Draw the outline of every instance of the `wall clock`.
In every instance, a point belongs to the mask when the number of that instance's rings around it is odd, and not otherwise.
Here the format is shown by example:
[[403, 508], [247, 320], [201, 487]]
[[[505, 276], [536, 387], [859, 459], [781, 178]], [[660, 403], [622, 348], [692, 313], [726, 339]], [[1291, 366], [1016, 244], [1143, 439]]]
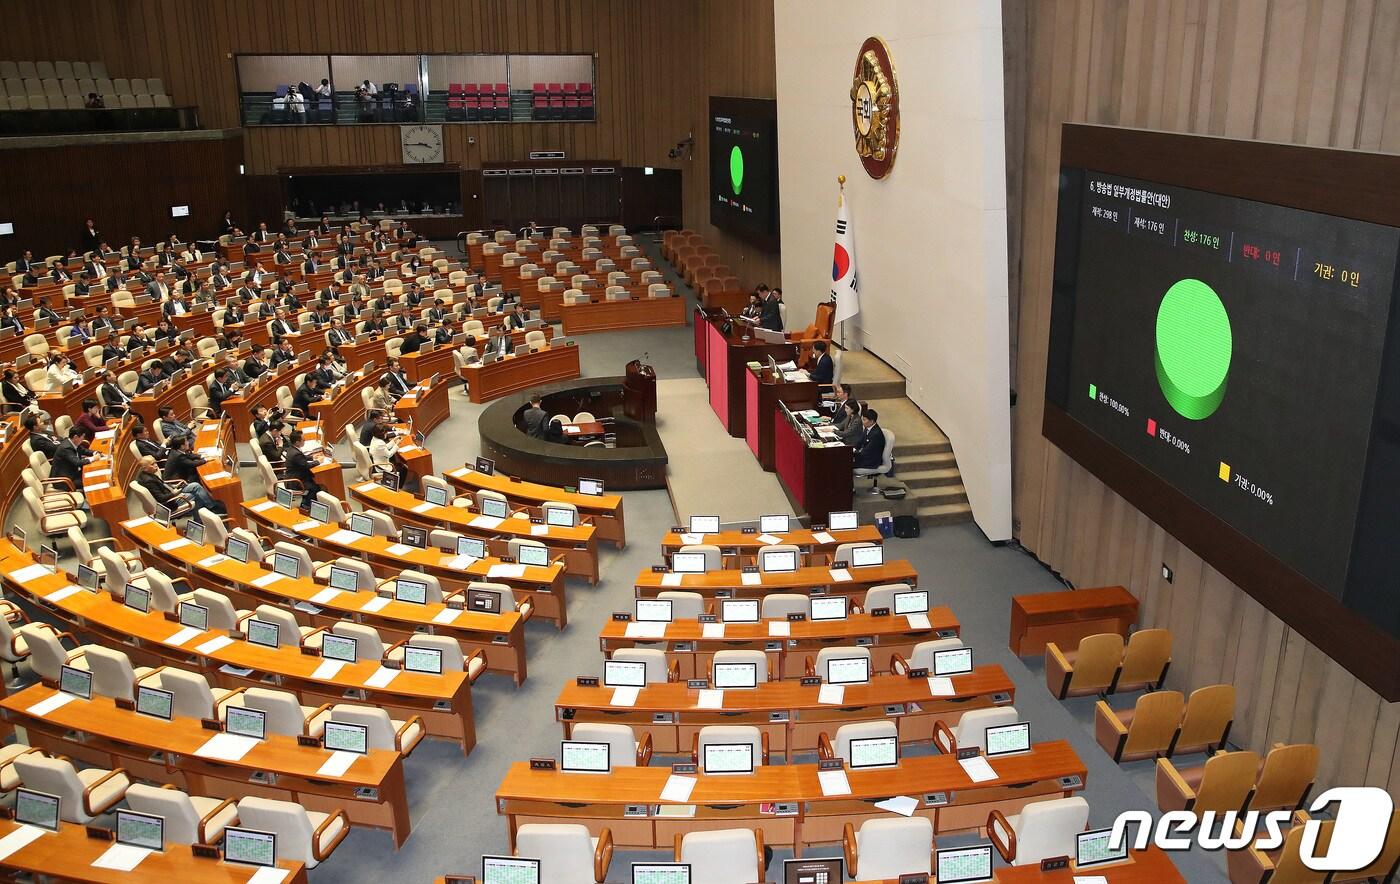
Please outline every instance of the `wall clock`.
[[442, 163], [444, 159], [444, 149], [441, 125], [406, 125], [400, 127], [402, 163], [409, 164]]

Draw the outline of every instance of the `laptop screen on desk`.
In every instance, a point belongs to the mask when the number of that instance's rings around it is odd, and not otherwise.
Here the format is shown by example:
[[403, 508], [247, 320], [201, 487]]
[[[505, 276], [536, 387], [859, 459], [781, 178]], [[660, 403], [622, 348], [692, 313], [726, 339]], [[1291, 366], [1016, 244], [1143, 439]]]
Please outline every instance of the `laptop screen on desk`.
[[349, 529], [354, 532], [367, 537], [373, 533], [373, 523], [370, 517], [362, 514], [352, 514], [349, 519]]
[[403, 544], [418, 549], [425, 549], [427, 546], [427, 531], [423, 528], [411, 526], [403, 526], [400, 531], [400, 539]]
[[60, 801], [59, 796], [18, 787], [15, 808], [15, 818], [16, 822], [54, 831], [58, 830], [60, 817], [59, 813]]
[[226, 709], [225, 725], [228, 733], [262, 740], [265, 736], [265, 711], [238, 706], [228, 705]]
[[738, 623], [758, 623], [760, 611], [759, 600], [755, 599], [722, 599], [721, 604], [721, 619], [727, 623], [733, 622]]
[[560, 769], [564, 772], [607, 773], [610, 769], [610, 744], [605, 742], [566, 741], [561, 741]]
[[276, 835], [272, 833], [238, 827], [227, 827], [224, 831], [224, 860], [228, 862], [269, 867], [276, 865]]
[[288, 488], [280, 486], [275, 489], [275, 493], [274, 497], [275, 501], [280, 507], [290, 509], [293, 505], [295, 497], [292, 491]]
[[541, 863], [540, 859], [500, 856], [482, 856], [482, 884], [541, 884]]
[[208, 630], [208, 607], [188, 602], [180, 602], [178, 611], [179, 621], [182, 626], [197, 629], [201, 631]]
[[700, 552], [678, 552], [672, 555], [672, 571], [676, 573], [705, 573], [705, 554]]
[[986, 756], [991, 757], [1027, 752], [1030, 748], [1030, 722], [1019, 722], [1015, 724], [986, 728]]
[[313, 520], [323, 523], [330, 522], [330, 513], [329, 506], [322, 502], [312, 502], [309, 508], [309, 517]]
[[638, 622], [656, 622], [669, 623], [672, 619], [672, 601], [668, 599], [637, 599], [635, 603], [636, 609], [636, 618]]
[[880, 737], [850, 739], [850, 765], [852, 769], [896, 766], [899, 760], [897, 736], [883, 736]]
[[395, 580], [395, 598], [400, 601], [418, 604], [426, 604], [428, 586], [426, 582], [401, 578]]
[[694, 515], [690, 517], [689, 524], [691, 534], [702, 534], [719, 533], [720, 527], [720, 518], [716, 515]]
[[231, 536], [227, 540], [225, 546], [225, 553], [229, 558], [242, 563], [248, 562], [250, 548], [248, 543], [243, 539]]
[[972, 649], [964, 647], [940, 651], [936, 651], [933, 656], [933, 675], [938, 676], [948, 676], [972, 672]]
[[798, 553], [793, 550], [767, 550], [761, 553], [763, 566], [761, 570], [771, 573], [791, 573], [796, 571], [798, 566]]
[[992, 848], [989, 844], [975, 847], [947, 849], [936, 851], [936, 879], [939, 884], [969, 884], [992, 881]]
[[757, 664], [753, 662], [720, 662], [713, 664], [713, 680], [715, 689], [754, 689], [757, 684]]
[[494, 614], [500, 613], [502, 595], [499, 591], [475, 589], [468, 589], [467, 598], [467, 609], [483, 613]]
[[343, 636], [328, 632], [322, 634], [322, 657], [326, 659], [352, 663], [356, 661], [357, 645], [357, 640], [352, 637]]
[[116, 840], [118, 844], [157, 851], [164, 851], [164, 817], [157, 815], [141, 813], [129, 810], [117, 810], [116, 815]]
[[549, 563], [549, 549], [542, 545], [522, 543], [518, 547], [518, 562], [523, 565], [539, 567], [547, 567]]
[[90, 671], [78, 669], [74, 667], [63, 665], [60, 672], [59, 688], [60, 692], [86, 700], [91, 698], [92, 673]]
[[77, 570], [78, 585], [85, 589], [96, 591], [99, 585], [99, 575], [94, 569], [86, 565], [80, 564]]
[[764, 515], [760, 517], [760, 532], [767, 534], [782, 534], [789, 532], [789, 517], [786, 515]]
[[144, 588], [130, 583], [126, 586], [123, 598], [123, 602], [126, 606], [138, 611], [145, 613], [149, 611], [150, 591]]
[[884, 559], [884, 546], [874, 545], [872, 546], [860, 546], [852, 548], [850, 552], [850, 566], [855, 567], [866, 567], [883, 565]]
[[363, 725], [331, 721], [327, 721], [324, 725], [324, 744], [326, 749], [333, 751], [346, 751], [358, 754], [366, 754], [368, 750], [367, 741], [367, 727]]
[[577, 515], [573, 510], [556, 506], [544, 508], [544, 513], [547, 525], [557, 527], [576, 527]]
[[828, 530], [844, 530], [855, 529], [859, 525], [856, 511], [833, 511], [828, 514]]
[[509, 514], [508, 506], [506, 502], [495, 498], [486, 498], [481, 501], [481, 511], [483, 515], [493, 518], [506, 518]]
[[702, 760], [704, 772], [708, 774], [752, 773], [754, 768], [753, 747], [751, 743], [712, 743], [705, 746]]
[[300, 563], [298, 557], [285, 553], [275, 552], [273, 560], [273, 571], [281, 575], [293, 579], [299, 577]]
[[783, 884], [838, 884], [844, 880], [843, 859], [838, 858], [808, 859], [789, 859], [784, 861]]
[[256, 619], [249, 619], [245, 625], [245, 633], [250, 643], [274, 648], [278, 646], [279, 628], [278, 624]]
[[865, 683], [869, 681], [869, 658], [864, 656], [829, 658], [827, 662], [827, 679], [829, 684], [837, 685]]
[[604, 480], [586, 478], [580, 477], [578, 480], [578, 493], [591, 496], [602, 496], [604, 493]]
[[136, 711], [142, 714], [166, 720], [171, 720], [173, 709], [173, 694], [169, 691], [139, 685], [136, 689]]
[[1116, 849], [1112, 846], [1113, 836], [1113, 829], [1102, 829], [1078, 833], [1076, 837], [1076, 866], [1080, 868], [1126, 860], [1128, 848], [1126, 836]]
[[893, 614], [902, 615], [914, 613], [927, 613], [929, 609], [928, 594], [926, 590], [915, 590], [904, 592], [894, 593], [894, 607]]
[[605, 660], [603, 664], [603, 680], [605, 686], [630, 687], [643, 687], [646, 683], [646, 664], [641, 662]]
[[[631, 884], [691, 884], [691, 865], [684, 863], [633, 863], [632, 870]], [[836, 884], [835, 878], [832, 884]]]
[[847, 609], [848, 599], [845, 595], [813, 597], [810, 601], [811, 619], [815, 621], [830, 621], [846, 619], [848, 613]]
[[344, 591], [353, 592], [358, 589], [359, 577], [357, 572], [348, 568], [337, 566], [332, 566], [329, 573], [328, 583], [330, 587]]
[[438, 506], [447, 506], [449, 493], [447, 488], [441, 486], [431, 485], [424, 486], [424, 498], [426, 502]]
[[442, 650], [434, 648], [417, 647], [411, 644], [404, 645], [404, 667], [405, 671], [438, 675], [442, 673]]
[[194, 544], [204, 544], [205, 532], [203, 523], [197, 519], [191, 518], [186, 521], [184, 528], [184, 536]]

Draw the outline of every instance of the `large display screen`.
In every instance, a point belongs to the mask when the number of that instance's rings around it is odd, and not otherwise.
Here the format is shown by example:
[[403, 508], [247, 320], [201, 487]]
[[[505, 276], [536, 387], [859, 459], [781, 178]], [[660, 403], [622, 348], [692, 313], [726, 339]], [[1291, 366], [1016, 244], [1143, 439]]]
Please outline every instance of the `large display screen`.
[[732, 231], [759, 244], [776, 246], [778, 229], [778, 195], [776, 102], [772, 100], [710, 96], [709, 126], [710, 186], [710, 221], [714, 226]]
[[[1383, 211], [1348, 218], [1337, 182], [1310, 181], [1302, 170], [1270, 169], [1279, 146], [1131, 132], [1133, 151], [1093, 149], [1108, 136], [1073, 134], [1096, 127], [1068, 127], [1060, 174], [1054, 288], [1046, 385], [1046, 435], [1268, 606], [1283, 608], [1292, 626], [1303, 631], [1348, 609], [1392, 637], [1400, 637], [1400, 606], [1383, 584], [1397, 539], [1393, 487], [1389, 544], [1382, 542], [1384, 480], [1395, 454], [1383, 410], [1395, 393], [1390, 374], [1400, 228], [1376, 221]], [[1270, 188], [1265, 183], [1274, 172], [1308, 184]], [[1198, 159], [1199, 175], [1185, 158], [1195, 149]]]

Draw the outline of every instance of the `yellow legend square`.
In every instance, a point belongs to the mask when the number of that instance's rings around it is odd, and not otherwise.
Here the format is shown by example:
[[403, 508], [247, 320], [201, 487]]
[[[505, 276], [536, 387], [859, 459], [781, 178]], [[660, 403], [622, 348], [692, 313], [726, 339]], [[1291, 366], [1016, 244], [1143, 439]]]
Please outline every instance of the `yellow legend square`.
[[1221, 461], [1219, 471], [1219, 478], [1223, 481], [1230, 481], [1231, 470], [1229, 465]]

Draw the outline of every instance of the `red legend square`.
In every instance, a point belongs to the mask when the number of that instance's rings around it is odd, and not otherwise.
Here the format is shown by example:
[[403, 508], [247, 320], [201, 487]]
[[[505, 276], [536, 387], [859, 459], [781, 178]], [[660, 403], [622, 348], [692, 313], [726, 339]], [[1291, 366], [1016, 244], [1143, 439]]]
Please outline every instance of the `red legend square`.
[[1157, 435], [1157, 422], [1153, 419], [1147, 419], [1147, 426], [1146, 430], [1148, 435], [1154, 437]]

